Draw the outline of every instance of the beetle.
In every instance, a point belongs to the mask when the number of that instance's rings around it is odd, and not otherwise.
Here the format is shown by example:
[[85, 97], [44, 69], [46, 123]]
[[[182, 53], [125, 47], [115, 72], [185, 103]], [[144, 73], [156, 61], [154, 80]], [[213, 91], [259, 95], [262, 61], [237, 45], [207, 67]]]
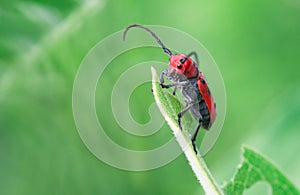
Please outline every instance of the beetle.
[[[204, 130], [209, 130], [214, 122], [216, 117], [216, 104], [206, 81], [204, 74], [199, 70], [198, 65], [198, 58], [197, 53], [193, 51], [186, 55], [184, 54], [174, 54], [167, 48], [153, 31], [146, 27], [138, 24], [133, 24], [126, 28], [123, 34], [123, 40], [125, 40], [128, 30], [134, 27], [140, 28], [145, 30], [150, 33], [152, 37], [156, 40], [163, 50], [166, 53], [170, 56], [169, 61], [169, 68], [161, 72], [160, 79], [160, 86], [163, 88], [167, 88], [174, 87], [173, 94], [174, 96], [178, 88], [180, 89], [186, 103], [186, 104], [180, 113], [178, 113], [178, 125], [182, 131], [181, 120], [183, 116], [187, 111], [191, 111], [192, 115], [195, 117], [198, 122], [198, 124], [191, 138], [192, 145], [195, 152], [197, 154], [196, 144], [195, 144], [197, 135], [201, 126]], [[165, 84], [165, 77], [172, 82], [169, 84]], [[191, 57], [193, 55], [196, 61], [194, 61]]]

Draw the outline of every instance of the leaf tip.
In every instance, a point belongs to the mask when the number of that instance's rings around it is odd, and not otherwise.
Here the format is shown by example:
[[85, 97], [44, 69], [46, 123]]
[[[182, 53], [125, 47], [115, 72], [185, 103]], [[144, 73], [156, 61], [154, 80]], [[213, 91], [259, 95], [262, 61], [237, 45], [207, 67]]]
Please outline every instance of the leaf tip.
[[154, 81], [154, 77], [157, 77], [157, 73], [154, 67], [152, 65], [151, 67], [152, 78]]
[[252, 148], [245, 144], [243, 144], [242, 147], [242, 153], [244, 157], [249, 156], [249, 155], [254, 153], [259, 154], [256, 150], [255, 152], [255, 149]]

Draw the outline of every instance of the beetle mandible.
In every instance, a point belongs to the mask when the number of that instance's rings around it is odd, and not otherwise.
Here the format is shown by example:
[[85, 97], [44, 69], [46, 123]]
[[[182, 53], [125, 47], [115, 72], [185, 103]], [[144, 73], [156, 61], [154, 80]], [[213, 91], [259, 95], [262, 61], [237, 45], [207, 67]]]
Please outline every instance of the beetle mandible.
[[[125, 40], [127, 32], [131, 28], [136, 27], [141, 28], [149, 32], [152, 36], [162, 48], [164, 52], [170, 56], [169, 63], [169, 69], [162, 71], [160, 78], [160, 84], [162, 88], [167, 88], [174, 87], [173, 94], [174, 96], [177, 89], [180, 88], [186, 104], [180, 113], [178, 113], [178, 125], [182, 131], [181, 118], [189, 109], [198, 122], [198, 124], [191, 138], [192, 145], [196, 154], [197, 152], [195, 141], [200, 127], [208, 131], [215, 120], [216, 116], [216, 105], [212, 96], [205, 78], [202, 72], [198, 68], [198, 57], [195, 51], [190, 52], [188, 55], [182, 54], [174, 54], [167, 48], [153, 31], [146, 27], [138, 24], [133, 24], [126, 28], [123, 34], [123, 40]], [[170, 84], [165, 84], [164, 77], [165, 77], [173, 83]], [[194, 56], [196, 61], [192, 60], [191, 56]]]

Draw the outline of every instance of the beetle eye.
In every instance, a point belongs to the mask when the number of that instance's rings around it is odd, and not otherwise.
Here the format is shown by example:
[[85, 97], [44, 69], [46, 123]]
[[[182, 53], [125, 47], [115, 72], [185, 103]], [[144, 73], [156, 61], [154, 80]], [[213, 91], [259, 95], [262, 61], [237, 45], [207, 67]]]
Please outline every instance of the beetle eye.
[[176, 66], [178, 67], [176, 68], [181, 69], [182, 68], [182, 64], [180, 64]]
[[182, 58], [184, 59], [180, 59], [180, 63], [182, 64], [185, 63], [186, 59]]

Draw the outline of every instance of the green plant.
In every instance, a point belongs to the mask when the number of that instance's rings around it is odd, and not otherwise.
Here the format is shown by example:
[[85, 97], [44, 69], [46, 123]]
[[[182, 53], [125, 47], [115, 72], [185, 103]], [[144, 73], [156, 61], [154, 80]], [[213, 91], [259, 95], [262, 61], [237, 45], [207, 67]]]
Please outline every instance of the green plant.
[[[85, 147], [79, 137], [74, 124], [71, 105], [72, 89], [75, 74], [83, 58], [92, 47], [105, 37], [133, 23], [165, 25], [187, 32], [203, 43], [212, 53], [223, 75], [228, 94], [228, 108], [226, 121], [219, 141], [205, 159], [215, 179], [222, 182], [219, 178], [229, 178], [233, 172], [233, 167], [239, 162], [238, 153], [241, 141], [254, 146], [270, 156], [289, 176], [294, 181], [300, 181], [299, 129], [300, 125], [299, 77], [300, 13], [296, 1], [233, 1], [229, 3], [224, 1], [195, 1], [188, 3], [177, 0], [171, 2], [158, 0], [148, 1], [118, 0], [114, 1], [100, 0], [85, 1], [81, 0], [66, 0], [20, 1], [1, 1], [0, 46], [0, 152], [1, 156], [0, 181], [1, 194], [199, 194], [204, 193], [187, 164], [183, 154], [169, 165], [156, 170], [144, 172], [133, 172], [118, 170], [107, 165], [96, 159]], [[116, 122], [110, 110], [110, 94], [116, 80], [122, 73], [136, 63], [155, 60], [166, 62], [166, 56], [157, 48], [141, 48], [113, 61], [99, 82], [99, 88], [95, 102], [98, 110], [99, 120], [105, 123], [109, 136], [130, 148], [141, 150], [153, 148], [161, 145], [172, 136], [166, 124], [155, 135], [143, 138], [126, 135]], [[146, 123], [151, 119], [147, 108], [153, 103], [153, 97], [150, 91], [150, 82], [138, 88], [130, 102], [133, 117], [137, 122]], [[184, 6], [188, 10], [186, 14], [179, 14]], [[145, 68], [145, 76], [151, 74]], [[124, 44], [120, 37], [120, 45]]]
[[[225, 185], [222, 189], [214, 179], [207, 166], [203, 158], [195, 154], [191, 145], [190, 144], [190, 140], [188, 135], [181, 131], [177, 124], [177, 113], [179, 113], [181, 108], [179, 101], [173, 96], [165, 90], [160, 87], [156, 70], [152, 67], [152, 87], [155, 99], [156, 102], [162, 114], [165, 118], [189, 162], [196, 176], [203, 188], [206, 194], [241, 194], [248, 189], [254, 184], [259, 181], [266, 181], [271, 185], [273, 194], [300, 194], [299, 190], [270, 162], [265, 158], [254, 151], [246, 147], [243, 148], [243, 161], [233, 179]], [[185, 126], [188, 122], [183, 118]]]

